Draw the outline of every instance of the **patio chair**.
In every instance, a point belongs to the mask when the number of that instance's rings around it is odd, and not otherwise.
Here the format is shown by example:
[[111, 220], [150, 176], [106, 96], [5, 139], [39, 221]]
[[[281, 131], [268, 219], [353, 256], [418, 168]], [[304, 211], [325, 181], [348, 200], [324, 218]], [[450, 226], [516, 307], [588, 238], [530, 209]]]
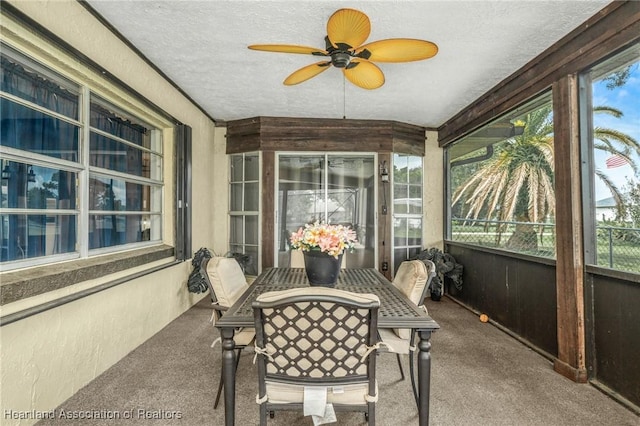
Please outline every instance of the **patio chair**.
[[[424, 301], [431, 282], [436, 273], [436, 268], [434, 263], [428, 260], [411, 260], [402, 262], [393, 280], [393, 285], [409, 298], [414, 303], [421, 308], [427, 313], [427, 309], [424, 305]], [[380, 329], [379, 332], [380, 339], [384, 342], [390, 352], [396, 353], [399, 368], [402, 381], [406, 378], [402, 365], [401, 355], [409, 355], [409, 365], [412, 389], [417, 406], [418, 404], [418, 397], [415, 377], [413, 356], [416, 348], [415, 345], [416, 334], [414, 330], [406, 329]]]
[[378, 397], [376, 377], [376, 351], [379, 345], [376, 332], [379, 303], [378, 297], [371, 294], [358, 294], [331, 288], [305, 288], [264, 293], [257, 298], [253, 305], [256, 330], [255, 350], [257, 354], [258, 374], [258, 393], [256, 401], [260, 406], [260, 425], [264, 426], [267, 422], [267, 412], [273, 418], [275, 410], [304, 410], [306, 415], [326, 416], [332, 408], [336, 411], [363, 411], [369, 425], [375, 425], [375, 403]]
[[[233, 305], [248, 287], [245, 277], [239, 264], [234, 258], [222, 257], [211, 257], [213, 258], [203, 260], [201, 265], [202, 271], [208, 285], [212, 302], [213, 310], [211, 322], [215, 325], [215, 322], [220, 319], [226, 310]], [[248, 346], [253, 344], [255, 337], [255, 330], [252, 328], [237, 329], [234, 335], [234, 339], [236, 350], [236, 358], [235, 369], [237, 370], [242, 350]], [[219, 403], [223, 382], [223, 377], [221, 372], [214, 404], [214, 409], [216, 409]], [[219, 336], [214, 341], [211, 346], [212, 347], [221, 340]]]

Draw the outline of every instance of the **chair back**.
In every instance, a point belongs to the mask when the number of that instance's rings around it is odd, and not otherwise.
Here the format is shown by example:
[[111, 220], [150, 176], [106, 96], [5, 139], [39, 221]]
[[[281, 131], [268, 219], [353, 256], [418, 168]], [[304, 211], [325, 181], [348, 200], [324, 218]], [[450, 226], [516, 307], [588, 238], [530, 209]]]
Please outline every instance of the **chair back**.
[[[397, 271], [392, 284], [397, 288], [414, 303], [418, 306], [423, 308], [427, 312], [424, 302], [425, 297], [431, 281], [435, 275], [435, 264], [428, 260], [408, 260], [401, 263]], [[408, 340], [411, 336], [411, 331], [407, 329], [393, 329], [398, 337]]]
[[377, 296], [370, 294], [357, 294], [337, 289], [323, 288], [298, 288], [289, 290], [265, 293], [258, 297], [253, 304], [256, 333], [256, 351], [263, 355], [258, 357], [258, 368], [261, 397], [265, 394], [265, 380], [291, 384], [324, 385], [369, 382], [369, 394], [375, 395], [375, 346], [377, 342], [377, 320], [380, 301]]
[[225, 308], [232, 306], [248, 287], [246, 279], [238, 262], [233, 258], [222, 257], [216, 256], [202, 262], [202, 266], [205, 270], [211, 295], [212, 301]]
[[422, 306], [430, 283], [435, 274], [435, 264], [428, 260], [409, 260], [401, 263], [393, 280], [393, 285], [397, 288], [414, 303], [418, 306]]

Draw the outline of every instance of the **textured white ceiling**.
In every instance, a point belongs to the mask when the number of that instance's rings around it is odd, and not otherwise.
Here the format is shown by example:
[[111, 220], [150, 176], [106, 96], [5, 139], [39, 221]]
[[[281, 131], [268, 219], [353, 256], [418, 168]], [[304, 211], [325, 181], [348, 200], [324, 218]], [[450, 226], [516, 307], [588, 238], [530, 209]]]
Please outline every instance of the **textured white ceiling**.
[[[217, 1], [140, 1], [88, 0], [89, 4], [216, 120], [226, 121], [257, 116], [336, 118], [395, 120], [428, 127], [437, 127], [582, 23], [610, 2], [605, 0], [559, 1]], [[401, 64], [379, 63], [387, 81], [380, 89], [368, 91], [344, 81], [341, 70], [331, 69], [308, 81], [295, 86], [283, 86], [282, 81], [296, 69], [320, 60], [312, 56], [247, 50], [247, 45], [278, 43], [324, 47], [327, 18], [342, 6], [357, 9], [368, 15], [371, 21], [371, 33], [368, 42], [388, 38], [417, 38], [431, 41], [439, 45], [439, 54], [428, 60]]]

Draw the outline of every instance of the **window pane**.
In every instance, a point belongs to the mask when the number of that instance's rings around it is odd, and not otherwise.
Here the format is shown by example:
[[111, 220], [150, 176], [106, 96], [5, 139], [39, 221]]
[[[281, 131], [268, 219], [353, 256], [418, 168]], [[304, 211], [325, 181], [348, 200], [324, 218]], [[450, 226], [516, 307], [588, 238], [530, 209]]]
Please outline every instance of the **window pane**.
[[0, 218], [0, 240], [1, 246], [0, 261], [12, 261], [57, 254], [71, 253], [75, 251], [76, 241], [76, 217], [72, 215], [24, 215], [2, 214]]
[[160, 160], [158, 156], [149, 152], [140, 150], [133, 146], [120, 142], [114, 140], [104, 136], [92, 133], [90, 137], [91, 141], [90, 150], [90, 162], [91, 166], [99, 167], [111, 170], [147, 178], [158, 178], [152, 175], [151, 170], [151, 164], [159, 164]]
[[393, 221], [394, 225], [394, 246], [406, 246], [407, 236], [407, 218], [401, 218], [395, 217]]
[[422, 226], [422, 218], [409, 218], [407, 221], [407, 233], [406, 246], [421, 246]]
[[555, 257], [555, 198], [553, 165], [554, 151], [553, 116], [550, 93], [535, 100], [481, 128], [452, 145], [448, 150], [450, 160], [449, 171], [452, 240], [493, 247], [545, 257]]
[[3, 177], [1, 182], [2, 198], [1, 204], [2, 208], [54, 209], [76, 209], [76, 173], [61, 170], [15, 162], [0, 160]]
[[230, 219], [230, 236], [229, 236], [231, 244], [243, 244], [243, 228], [244, 216], [231, 216]]
[[243, 210], [243, 196], [242, 192], [243, 188], [243, 183], [232, 183], [230, 186], [230, 210], [238, 212]]
[[247, 255], [248, 259], [245, 265], [245, 274], [254, 276], [258, 275], [258, 246], [246, 246], [245, 249], [244, 254]]
[[88, 207], [92, 210], [114, 211], [150, 211], [150, 199], [151, 189], [149, 185], [138, 184], [112, 178], [91, 176], [89, 184], [90, 203]]
[[244, 175], [245, 173], [244, 181], [259, 181], [259, 158], [258, 154], [250, 154], [252, 155], [246, 154], [244, 162]]
[[397, 271], [400, 265], [403, 261], [408, 259], [407, 250], [406, 248], [395, 248], [394, 251], [394, 271]]
[[1, 145], [62, 159], [77, 162], [79, 158], [78, 150], [79, 146], [79, 130], [78, 126], [18, 104], [3, 98], [0, 105], [1, 111]]
[[408, 206], [407, 208], [408, 200], [408, 189], [407, 185], [403, 184], [394, 184], [394, 192], [393, 196], [394, 200], [394, 214], [404, 214], [408, 213]]
[[418, 214], [422, 213], [422, 186], [410, 185], [409, 188], [408, 211], [408, 213], [414, 214]]
[[136, 120], [126, 116], [120, 111], [110, 106], [104, 105], [102, 100], [100, 104], [92, 100], [91, 107], [90, 125], [95, 128], [120, 138], [144, 148], [152, 149], [151, 138], [151, 133], [146, 126]]
[[408, 156], [400, 155], [395, 154], [393, 161], [394, 161], [393, 168], [393, 179], [394, 183], [408, 183], [408, 175], [407, 171], [408, 165]]
[[[1, 65], [0, 69], [1, 75], [1, 91], [8, 93], [57, 113], [64, 115], [74, 120], [78, 120], [79, 90], [77, 86], [61, 76], [30, 61], [6, 46], [2, 45]], [[4, 132], [4, 111], [5, 105], [3, 101], [3, 134]], [[8, 51], [15, 59], [3, 54]]]
[[591, 73], [592, 85], [592, 99], [588, 100], [591, 108], [592, 130], [591, 148], [594, 164], [592, 178], [594, 195], [591, 214], [595, 221], [594, 227], [596, 248], [588, 247], [587, 263], [628, 272], [640, 273], [640, 199], [640, 175], [638, 171], [640, 164], [640, 105], [637, 101], [640, 97], [640, 47], [637, 45], [595, 68]]
[[101, 215], [93, 214], [89, 216], [89, 249], [95, 249], [146, 241], [150, 241], [151, 237], [150, 224], [152, 218], [148, 215], [119, 215], [115, 214]]
[[249, 244], [258, 245], [258, 215], [254, 216], [245, 216], [245, 243]]
[[245, 198], [244, 205], [244, 211], [259, 211], [259, 185], [256, 181], [255, 183], [246, 183], [244, 188], [245, 192], [244, 197]]
[[230, 159], [230, 165], [231, 169], [230, 178], [231, 182], [239, 182], [243, 181], [243, 154], [237, 155], [232, 155]]
[[422, 184], [422, 158], [417, 156], [407, 156], [408, 170], [408, 179], [409, 183], [414, 184]]

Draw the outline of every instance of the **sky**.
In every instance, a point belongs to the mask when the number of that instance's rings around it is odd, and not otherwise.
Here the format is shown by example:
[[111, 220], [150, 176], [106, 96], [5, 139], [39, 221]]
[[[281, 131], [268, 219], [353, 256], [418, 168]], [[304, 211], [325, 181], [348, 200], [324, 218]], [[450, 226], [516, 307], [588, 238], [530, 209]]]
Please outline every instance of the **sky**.
[[[593, 83], [593, 106], [605, 105], [617, 108], [623, 112], [622, 118], [616, 118], [607, 114], [594, 114], [594, 126], [618, 130], [632, 137], [640, 143], [640, 58], [631, 67], [631, 76], [624, 86], [618, 87], [612, 90], [606, 88], [603, 80]], [[595, 166], [602, 171], [621, 189], [627, 184], [627, 177], [640, 183], [640, 176], [635, 176], [632, 168], [628, 165], [607, 169], [605, 162], [609, 155], [596, 149], [594, 156]], [[595, 199], [600, 200], [612, 196], [602, 182], [596, 178], [595, 183]], [[640, 165], [640, 157], [634, 156], [636, 164]]]

